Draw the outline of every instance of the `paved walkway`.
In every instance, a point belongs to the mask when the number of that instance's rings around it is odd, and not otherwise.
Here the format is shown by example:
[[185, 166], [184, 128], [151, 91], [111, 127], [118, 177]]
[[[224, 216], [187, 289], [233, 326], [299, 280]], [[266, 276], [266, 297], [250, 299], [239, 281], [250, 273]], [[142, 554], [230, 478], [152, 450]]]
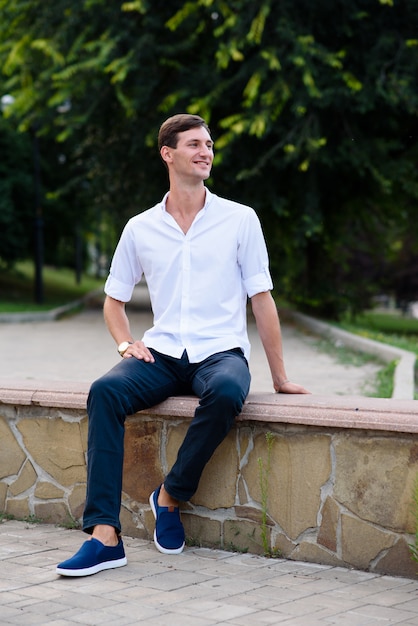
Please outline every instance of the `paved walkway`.
[[[0, 343], [2, 356], [0, 360], [0, 379], [61, 380], [91, 382], [112, 367], [119, 359], [114, 342], [105, 327], [102, 314], [102, 298], [98, 297], [82, 313], [52, 322], [0, 323]], [[339, 363], [335, 358], [318, 347], [319, 339], [283, 322], [282, 326], [285, 362], [289, 378], [301, 384], [317, 395], [365, 395], [365, 389], [374, 378], [379, 366], [374, 363], [359, 366]], [[271, 378], [266, 358], [254, 322], [250, 318], [249, 333], [252, 348], [250, 366], [252, 377], [251, 392], [273, 392]], [[137, 288], [133, 302], [128, 308], [132, 331], [135, 337], [140, 338], [145, 330], [151, 326], [151, 316], [147, 294], [142, 288]]]
[[142, 624], [153, 626], [210, 626], [224, 624], [239, 626], [257, 626], [283, 624], [287, 626], [312, 626], [337, 624], [341, 626], [382, 626], [392, 624], [418, 626], [418, 582], [403, 578], [378, 575], [335, 567], [264, 558], [258, 556], [197, 548], [188, 548], [179, 556], [162, 556], [149, 541], [124, 538], [128, 563], [126, 567], [101, 572], [94, 576], [82, 578], [66, 578], [55, 575], [55, 564], [70, 556], [81, 544], [85, 537], [81, 531], [67, 530], [49, 525], [35, 525], [14, 521], [7, 521], [0, 525], [0, 625], [55, 626], [110, 624], [121, 626]]

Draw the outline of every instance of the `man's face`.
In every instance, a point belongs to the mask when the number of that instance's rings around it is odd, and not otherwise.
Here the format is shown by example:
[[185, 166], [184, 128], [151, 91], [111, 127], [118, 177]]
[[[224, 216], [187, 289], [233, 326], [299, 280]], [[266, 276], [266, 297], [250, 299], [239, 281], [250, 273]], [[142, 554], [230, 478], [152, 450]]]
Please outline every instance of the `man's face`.
[[207, 130], [203, 127], [197, 127], [178, 134], [177, 148], [171, 148], [164, 145], [161, 151], [162, 157], [166, 162], [170, 172], [180, 176], [191, 177], [195, 179], [206, 180], [210, 175], [214, 155], [213, 150], [213, 142]]

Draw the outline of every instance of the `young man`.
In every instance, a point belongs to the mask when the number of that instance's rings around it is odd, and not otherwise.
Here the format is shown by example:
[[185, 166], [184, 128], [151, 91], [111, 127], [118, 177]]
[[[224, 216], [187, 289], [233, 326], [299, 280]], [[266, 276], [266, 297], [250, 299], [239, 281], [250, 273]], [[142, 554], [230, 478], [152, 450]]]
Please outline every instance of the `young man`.
[[[267, 252], [259, 221], [254, 211], [249, 207], [217, 197], [204, 187], [204, 182], [210, 175], [213, 159], [213, 142], [207, 125], [200, 116], [181, 114], [167, 119], [159, 131], [160, 155], [168, 170], [170, 188], [161, 203], [131, 219], [125, 227], [115, 252], [105, 290], [104, 318], [122, 358], [121, 362], [91, 386], [87, 407], [89, 416], [87, 494], [82, 528], [92, 536], [73, 557], [58, 565], [56, 573], [69, 576], [83, 576], [126, 564], [119, 518], [121, 502], [124, 425], [126, 416], [159, 403], [172, 395], [195, 394], [200, 401], [175, 463], [162, 484], [150, 495], [150, 505], [156, 520], [154, 539], [156, 547], [165, 554], [179, 554], [184, 548], [184, 532], [179, 513], [179, 502], [189, 500], [196, 491], [202, 471], [215, 450], [227, 434], [241, 410], [250, 386], [248, 363], [249, 347], [246, 325], [246, 301], [250, 298], [257, 326], [270, 366], [274, 390], [283, 393], [308, 393], [304, 388], [288, 380], [283, 361], [280, 323], [272, 295]], [[142, 275], [147, 280], [155, 323], [140, 340], [134, 338], [124, 309]]]

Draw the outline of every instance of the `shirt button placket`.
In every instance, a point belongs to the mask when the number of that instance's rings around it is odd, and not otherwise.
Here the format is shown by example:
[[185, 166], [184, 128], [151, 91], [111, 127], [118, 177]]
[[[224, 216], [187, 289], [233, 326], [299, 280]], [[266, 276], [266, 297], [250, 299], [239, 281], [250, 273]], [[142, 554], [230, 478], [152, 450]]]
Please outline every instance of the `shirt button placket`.
[[183, 278], [182, 283], [181, 306], [181, 314], [180, 329], [182, 338], [182, 342], [184, 346], [187, 344], [187, 334], [189, 329], [190, 303], [190, 271], [191, 267], [190, 250], [190, 242], [186, 237], [183, 244], [182, 257], [182, 274]]

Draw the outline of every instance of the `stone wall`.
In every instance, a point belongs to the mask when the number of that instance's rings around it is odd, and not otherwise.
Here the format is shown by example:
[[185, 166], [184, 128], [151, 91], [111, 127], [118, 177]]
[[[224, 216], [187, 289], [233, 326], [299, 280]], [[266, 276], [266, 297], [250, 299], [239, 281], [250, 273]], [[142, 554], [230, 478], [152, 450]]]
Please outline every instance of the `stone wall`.
[[[414, 538], [416, 522], [413, 507], [414, 484], [418, 473], [418, 431], [417, 402], [345, 397], [293, 396], [261, 394], [250, 395], [241, 416], [206, 468], [198, 490], [192, 500], [183, 506], [183, 519], [189, 543], [262, 554], [266, 551], [291, 559], [343, 566], [417, 578], [418, 565], [411, 560], [408, 545]], [[20, 518], [31, 516], [53, 523], [70, 524], [81, 518], [85, 495], [87, 419], [85, 409], [87, 389], [78, 384], [25, 383], [0, 387], [0, 510]], [[196, 405], [196, 398], [171, 398], [156, 408], [127, 418], [123, 501], [121, 520], [125, 535], [151, 538], [154, 524], [148, 501], [149, 494], [158, 485], [173, 462]]]

